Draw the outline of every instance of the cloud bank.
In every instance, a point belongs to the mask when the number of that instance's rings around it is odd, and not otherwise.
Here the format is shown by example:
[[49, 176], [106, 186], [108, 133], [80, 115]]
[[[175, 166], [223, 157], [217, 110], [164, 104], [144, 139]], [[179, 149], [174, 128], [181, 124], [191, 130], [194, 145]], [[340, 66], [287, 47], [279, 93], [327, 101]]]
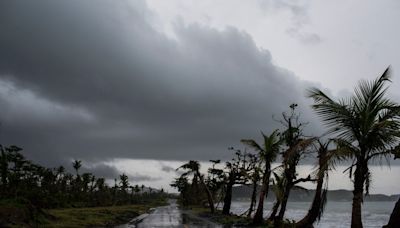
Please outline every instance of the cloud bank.
[[200, 159], [227, 159], [231, 154], [226, 148], [230, 146], [241, 147], [239, 141], [243, 138], [259, 137], [259, 131], [269, 132], [280, 126], [271, 116], [279, 116], [292, 103], [298, 103], [304, 120], [310, 122], [308, 130], [318, 135], [322, 130], [309, 107], [309, 101], [305, 97], [305, 91], [312, 83], [300, 80], [294, 73], [275, 65], [269, 50], [259, 49], [249, 34], [231, 27], [219, 30], [197, 24], [185, 25], [177, 23], [174, 28], [175, 40], [154, 29], [155, 14], [151, 12], [143, 1], [68, 1], [43, 0], [32, 2], [18, 1], [2, 1], [0, 19], [0, 104], [2, 108], [0, 115], [0, 136], [2, 144], [17, 144], [24, 148], [28, 157], [42, 163], [56, 164], [76, 159], [97, 162], [117, 158], [135, 158], [175, 160]]

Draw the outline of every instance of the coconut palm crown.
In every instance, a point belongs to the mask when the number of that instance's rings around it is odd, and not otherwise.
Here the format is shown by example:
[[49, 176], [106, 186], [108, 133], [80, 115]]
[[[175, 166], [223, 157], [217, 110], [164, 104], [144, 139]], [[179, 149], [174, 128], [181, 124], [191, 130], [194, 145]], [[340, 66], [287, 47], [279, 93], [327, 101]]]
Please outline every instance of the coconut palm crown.
[[354, 181], [352, 223], [352, 227], [362, 227], [361, 214], [361, 204], [363, 200], [364, 187], [368, 194], [370, 179], [371, 175], [368, 168], [368, 164], [372, 161], [381, 161], [385, 158], [388, 162], [391, 154], [395, 155], [399, 153], [400, 121], [400, 106], [396, 103], [386, 97], [388, 87], [387, 84], [390, 80], [390, 68], [388, 67], [381, 76], [372, 81], [361, 81], [351, 97], [335, 101], [319, 89], [315, 88], [309, 90], [309, 97], [314, 100], [313, 108], [323, 121], [328, 128], [328, 132], [336, 136], [337, 151], [331, 154], [326, 162], [335, 163], [342, 160], [349, 160], [353, 162], [348, 169], [351, 178], [353, 175]]

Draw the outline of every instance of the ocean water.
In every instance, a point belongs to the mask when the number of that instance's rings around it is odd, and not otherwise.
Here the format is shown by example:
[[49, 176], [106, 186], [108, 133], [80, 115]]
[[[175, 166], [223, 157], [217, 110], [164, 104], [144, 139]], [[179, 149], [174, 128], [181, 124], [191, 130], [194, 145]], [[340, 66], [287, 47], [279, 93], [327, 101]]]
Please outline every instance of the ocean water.
[[[350, 227], [351, 217], [351, 202], [338, 202], [328, 201], [322, 218], [318, 224], [314, 224], [315, 227], [324, 228]], [[364, 227], [381, 227], [387, 223], [396, 202], [365, 202], [362, 207], [363, 215], [363, 221]], [[288, 202], [287, 209], [285, 215], [286, 218], [296, 220], [296, 221], [302, 218], [308, 212], [311, 202]], [[239, 214], [243, 214], [248, 208], [251, 202], [243, 201], [233, 201], [231, 209], [232, 213]], [[266, 216], [268, 216], [273, 205], [273, 202], [268, 202], [264, 206], [265, 210], [264, 212]]]

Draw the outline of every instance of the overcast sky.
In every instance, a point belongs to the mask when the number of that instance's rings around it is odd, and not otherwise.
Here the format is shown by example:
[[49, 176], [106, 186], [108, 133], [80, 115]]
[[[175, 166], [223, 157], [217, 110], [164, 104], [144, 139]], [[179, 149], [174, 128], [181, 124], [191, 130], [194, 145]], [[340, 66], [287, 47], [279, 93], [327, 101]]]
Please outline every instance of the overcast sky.
[[[400, 77], [397, 72], [400, 67], [400, 34], [397, 30], [400, 19], [400, 3], [395, 0], [371, 1], [281, 1], [275, 0], [255, 1], [217, 1], [213, 0], [193, 1], [129, 0], [121, 1], [102, 0], [94, 1], [55, 1], [49, 0], [27, 1], [0, 1], [0, 144], [15, 144], [23, 147], [28, 158], [45, 165], [70, 164], [72, 159], [82, 159], [86, 165], [85, 169], [112, 178], [120, 172], [128, 172], [133, 182], [166, 187], [176, 173], [171, 170], [185, 160], [229, 159], [228, 146], [242, 147], [239, 142], [242, 138], [259, 138], [261, 130], [268, 133], [280, 126], [271, 116], [278, 117], [292, 103], [298, 103], [304, 121], [309, 122], [306, 130], [308, 134], [321, 135], [325, 130], [310, 108], [311, 101], [305, 97], [305, 89], [316, 86], [324, 89], [333, 96], [340, 97], [349, 95], [358, 80], [378, 77], [390, 63], [393, 69], [393, 82], [390, 92], [392, 98], [400, 102]], [[395, 167], [391, 170], [381, 169], [375, 173], [382, 176], [371, 192], [400, 193], [400, 180], [395, 177], [399, 169]], [[337, 184], [333, 183], [332, 188], [350, 187], [350, 182], [344, 181]]]

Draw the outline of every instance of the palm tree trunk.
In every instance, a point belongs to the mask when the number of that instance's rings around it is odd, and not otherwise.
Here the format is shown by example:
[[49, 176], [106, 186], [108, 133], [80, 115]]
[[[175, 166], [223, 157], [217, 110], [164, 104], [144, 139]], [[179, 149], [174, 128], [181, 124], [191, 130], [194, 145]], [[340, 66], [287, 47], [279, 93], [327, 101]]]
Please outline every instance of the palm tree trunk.
[[309, 228], [313, 227], [313, 223], [321, 216], [322, 210], [323, 205], [326, 198], [327, 190], [323, 191], [323, 185], [326, 169], [323, 168], [325, 163], [326, 155], [327, 150], [326, 149], [328, 145], [326, 145], [326, 147], [320, 143], [320, 148], [318, 153], [319, 161], [319, 171], [317, 184], [314, 198], [310, 209], [307, 214], [303, 219], [296, 223], [296, 227], [303, 228]]
[[363, 188], [365, 180], [364, 169], [362, 162], [357, 162], [356, 166], [356, 170], [354, 176], [354, 188], [353, 193], [352, 212], [352, 216], [351, 227], [354, 228], [361, 228], [363, 227], [362, 220], [362, 214], [361, 207], [363, 200]]
[[323, 199], [322, 200], [323, 194], [322, 195], [323, 180], [323, 175], [319, 177], [317, 184], [315, 195], [310, 209], [305, 217], [298, 222], [296, 223], [296, 227], [301, 228], [310, 228], [317, 219], [320, 214], [320, 210]]
[[232, 190], [235, 180], [233, 175], [235, 174], [230, 174], [229, 181], [227, 185], [226, 191], [224, 199], [224, 204], [222, 213], [229, 216], [230, 212], [232, 197]]
[[247, 217], [249, 217], [250, 218], [254, 208], [256, 202], [257, 186], [257, 181], [253, 181], [253, 187], [251, 199], [251, 202]]
[[396, 204], [392, 212], [388, 223], [384, 228], [396, 228], [400, 227], [400, 197]]
[[205, 183], [204, 180], [203, 176], [197, 171], [197, 175], [198, 175], [203, 186], [206, 192], [208, 200], [210, 210], [213, 215], [215, 211], [215, 210], [213, 198], [211, 192]]
[[278, 222], [282, 221], [286, 210], [286, 207], [288, 200], [291, 188], [292, 183], [288, 183], [285, 187], [285, 189], [284, 194], [282, 199], [279, 213], [276, 219]]
[[280, 202], [277, 198], [276, 201], [274, 205], [271, 213], [268, 219], [270, 221], [274, 221], [280, 205]]
[[258, 206], [255, 214], [253, 220], [253, 224], [261, 224], [263, 221], [263, 212], [264, 200], [267, 196], [269, 188], [269, 181], [271, 173], [270, 168], [270, 167], [267, 163], [266, 168], [263, 177], [263, 181], [262, 188], [260, 192]]

